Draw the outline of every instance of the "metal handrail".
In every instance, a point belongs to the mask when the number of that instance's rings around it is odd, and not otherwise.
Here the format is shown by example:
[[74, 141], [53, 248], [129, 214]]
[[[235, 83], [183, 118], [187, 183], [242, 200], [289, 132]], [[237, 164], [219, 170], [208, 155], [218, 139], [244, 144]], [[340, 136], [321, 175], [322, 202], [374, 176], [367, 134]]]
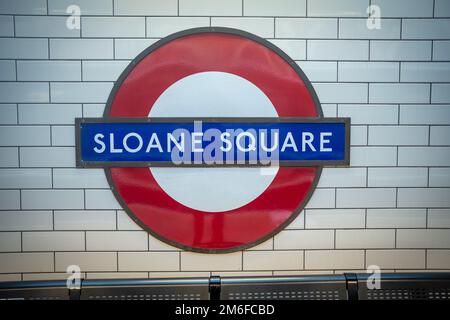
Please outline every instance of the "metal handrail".
[[[204, 277], [200, 278], [181, 278], [157, 279], [81, 279], [80, 284], [80, 288], [74, 290], [68, 289], [68, 293], [71, 299], [80, 299], [80, 293], [85, 289], [100, 287], [110, 288], [127, 287], [159, 286], [163, 287], [184, 286], [194, 285], [208, 288], [210, 295], [210, 299], [218, 299], [222, 286], [232, 285], [236, 286], [243, 285], [286, 285], [295, 283], [312, 285], [333, 282], [337, 285], [344, 287], [348, 294], [348, 299], [358, 299], [358, 287], [361, 289], [372, 274], [343, 274], [341, 275], [312, 275], [261, 277], [254, 276], [250, 277], [223, 277], [215, 276], [208, 278]], [[415, 284], [422, 287], [427, 280], [445, 287], [450, 293], [450, 272], [419, 272], [417, 273], [380, 273], [380, 279], [381, 283], [403, 283], [413, 288]], [[31, 289], [35, 290], [44, 289], [58, 289], [67, 288], [67, 284], [65, 280], [52, 280], [48, 281], [30, 281], [0, 282], [0, 293], [5, 292]]]

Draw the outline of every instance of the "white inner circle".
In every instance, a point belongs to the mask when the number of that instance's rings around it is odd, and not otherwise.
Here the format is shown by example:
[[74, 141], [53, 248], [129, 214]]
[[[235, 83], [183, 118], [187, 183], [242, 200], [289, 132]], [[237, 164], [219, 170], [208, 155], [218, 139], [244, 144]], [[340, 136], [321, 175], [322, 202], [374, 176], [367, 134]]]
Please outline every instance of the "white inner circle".
[[[157, 100], [149, 113], [149, 117], [278, 117], [276, 110], [266, 95], [252, 83], [241, 77], [233, 74], [222, 72], [203, 72], [188, 76], [176, 82], [163, 92]], [[258, 168], [210, 168], [206, 167], [198, 168], [164, 168], [152, 167], [150, 170], [157, 182], [166, 193], [175, 200], [184, 205], [193, 209], [209, 212], [222, 212], [238, 208], [256, 199], [272, 182], [279, 168], [271, 170], [262, 170]]]

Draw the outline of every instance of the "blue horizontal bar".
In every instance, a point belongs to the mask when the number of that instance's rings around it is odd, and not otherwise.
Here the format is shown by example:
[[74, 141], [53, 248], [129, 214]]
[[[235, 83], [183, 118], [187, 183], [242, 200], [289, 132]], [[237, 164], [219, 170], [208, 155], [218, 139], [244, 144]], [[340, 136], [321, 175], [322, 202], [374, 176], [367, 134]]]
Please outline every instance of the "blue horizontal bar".
[[234, 164], [241, 162], [269, 163], [277, 161], [286, 162], [316, 161], [341, 162], [346, 160], [346, 154], [348, 147], [348, 129], [345, 122], [276, 122], [266, 123], [243, 122], [176, 122], [104, 123], [100, 122], [80, 124], [79, 143], [79, 154], [81, 162], [97, 162], [101, 163], [116, 162], [172, 163], [176, 164], [185, 162], [189, 163]]

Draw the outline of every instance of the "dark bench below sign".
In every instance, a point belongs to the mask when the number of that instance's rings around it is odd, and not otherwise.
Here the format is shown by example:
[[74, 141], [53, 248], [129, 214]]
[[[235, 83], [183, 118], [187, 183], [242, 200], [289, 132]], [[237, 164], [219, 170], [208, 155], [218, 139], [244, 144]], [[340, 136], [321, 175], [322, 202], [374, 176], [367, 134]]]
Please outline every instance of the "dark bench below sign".
[[420, 299], [450, 299], [450, 273], [389, 273], [381, 274], [380, 289], [369, 289], [367, 285], [369, 274], [317, 275], [295, 276], [253, 277], [226, 277], [167, 279], [124, 279], [102, 280], [81, 280], [80, 289], [68, 290], [65, 280], [53, 281], [38, 281], [6, 282], [0, 283], [0, 299], [41, 300], [240, 300], [283, 299], [306, 300], [359, 300]]

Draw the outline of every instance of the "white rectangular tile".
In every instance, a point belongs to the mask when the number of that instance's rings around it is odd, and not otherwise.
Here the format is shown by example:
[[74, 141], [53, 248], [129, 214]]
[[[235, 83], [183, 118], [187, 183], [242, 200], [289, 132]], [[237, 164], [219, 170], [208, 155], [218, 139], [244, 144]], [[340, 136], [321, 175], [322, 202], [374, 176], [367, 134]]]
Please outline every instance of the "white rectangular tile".
[[67, 38], [72, 37], [80, 37], [80, 30], [76, 28], [71, 29], [66, 26], [67, 17], [35, 16], [15, 16], [15, 35], [19, 37], [50, 37], [54, 38], [61, 37]]
[[21, 233], [19, 232], [0, 232], [0, 252], [16, 252], [21, 251]]
[[81, 11], [81, 15], [85, 16], [88, 15], [113, 15], [113, 0], [94, 0], [96, 1], [88, 0], [48, 0], [48, 10], [50, 15], [67, 15], [67, 8], [71, 5], [76, 5], [80, 7]]
[[317, 93], [321, 102], [326, 103], [367, 103], [367, 96], [368, 92], [367, 88], [367, 84], [361, 83], [314, 83], [313, 86]]
[[202, 16], [238, 16], [242, 15], [242, 0], [231, 0], [227, 1], [215, 0], [179, 0], [179, 15], [186, 15], [193, 16], [197, 15]]
[[368, 138], [368, 144], [371, 145], [428, 145], [428, 126], [369, 126]]
[[61, 211], [55, 210], [54, 215], [54, 224], [55, 230], [116, 230], [116, 212], [111, 210], [100, 210], [96, 211], [92, 210], [63, 210]]
[[360, 19], [339, 19], [339, 38], [346, 39], [400, 39], [401, 21], [400, 19], [383, 19], [386, 17], [382, 15], [382, 19], [378, 20], [382, 27], [378, 28], [368, 28], [368, 18]]
[[450, 250], [428, 250], [427, 253], [427, 268], [432, 269], [448, 269], [450, 265]]
[[365, 40], [309, 40], [307, 46], [307, 56], [308, 60], [368, 60], [369, 52], [369, 42]]
[[0, 253], [0, 272], [4, 273], [19, 272], [54, 272], [54, 264], [53, 253]]
[[427, 215], [425, 209], [367, 209], [367, 228], [422, 228], [426, 226], [426, 219]]
[[75, 130], [74, 126], [52, 126], [51, 129], [52, 141], [52, 145], [55, 146], [75, 146]]
[[0, 188], [10, 189], [33, 188], [52, 188], [51, 169], [14, 169], [10, 168], [8, 169], [0, 169]]
[[450, 248], [450, 233], [445, 229], [397, 229], [397, 248]]
[[396, 190], [392, 188], [360, 189], [355, 189], [350, 188], [346, 189], [337, 189], [337, 201], [336, 206], [339, 208], [372, 208], [395, 207], [396, 201]]
[[430, 127], [430, 145], [441, 145], [445, 146], [446, 145], [450, 145], [450, 126], [434, 126]]
[[134, 251], [144, 251], [148, 250], [148, 237], [146, 232], [142, 231], [86, 231], [86, 251], [125, 251], [129, 250]]
[[310, 81], [337, 81], [337, 62], [319, 61], [298, 61], [297, 63], [306, 75]]
[[338, 104], [338, 117], [350, 117], [352, 125], [357, 124], [397, 124], [398, 120], [398, 105], [375, 105], [345, 104]]
[[416, 40], [421, 39], [431, 39], [435, 40], [442, 39], [450, 39], [450, 19], [403, 19], [402, 24], [402, 38], [407, 39], [412, 39]]
[[450, 124], [450, 105], [400, 105], [400, 124]]
[[140, 16], [155, 15], [177, 15], [177, 0], [167, 0], [163, 1], [153, 0], [114, 0], [114, 14], [117, 15], [127, 15], [125, 16], [134, 15]]
[[41, 39], [19, 38], [2, 38], [0, 41], [0, 59], [48, 59], [48, 39]]
[[55, 168], [53, 171], [53, 183], [55, 188], [110, 188], [106, 178], [104, 170], [100, 169], [81, 169], [77, 168], [59, 169]]
[[115, 46], [114, 47], [115, 52], [114, 53], [116, 59], [133, 59], [140, 53], [145, 49], [157, 41], [156, 39], [114, 39]]
[[19, 104], [18, 108], [19, 118], [19, 123], [22, 124], [75, 124], [75, 118], [82, 116], [82, 108], [81, 104]]
[[403, 269], [414, 268], [421, 269], [425, 268], [425, 250], [367, 250], [366, 255], [366, 266], [376, 265], [383, 269]]
[[379, 6], [381, 9], [381, 13], [383, 17], [400, 17], [404, 18], [409, 17], [433, 17], [433, 0], [372, 0], [371, 4]]
[[80, 251], [85, 250], [85, 240], [83, 232], [78, 232], [66, 231], [62, 232], [58, 231], [43, 231], [41, 232], [24, 232], [22, 235], [23, 247], [23, 251]]
[[0, 107], [0, 124], [17, 124], [17, 105], [15, 104], [1, 104]]
[[450, 63], [446, 62], [403, 62], [401, 65], [401, 72], [400, 81], [403, 82], [450, 82]]
[[69, 82], [63, 83], [52, 83], [50, 88], [51, 92], [51, 96], [52, 102], [77, 103], [105, 103], [110, 92], [112, 88], [112, 83], [108, 82], [93, 82], [89, 83]]
[[146, 23], [147, 25], [147, 37], [164, 37], [176, 32], [192, 28], [201, 27], [209, 27], [209, 17], [147, 17]]
[[231, 253], [216, 255], [206, 255], [201, 253], [185, 252], [181, 252], [181, 270], [184, 271], [225, 271], [242, 270], [242, 253], [240, 252]]
[[380, 248], [395, 248], [395, 230], [369, 229], [371, 230], [336, 230], [336, 249], [357, 249]]
[[4, 211], [0, 213], [0, 231], [21, 231], [44, 230], [51, 230], [53, 227], [53, 216], [51, 211], [40, 211], [35, 210], [31, 211]]
[[434, 9], [434, 16], [437, 17], [450, 17], [450, 3], [446, 0], [435, 0]]
[[368, 186], [371, 187], [426, 187], [428, 182], [428, 172], [427, 168], [396, 168], [368, 168]]
[[338, 62], [338, 81], [347, 82], [397, 82], [399, 78], [399, 64], [394, 62]]
[[118, 270], [121, 271], [179, 271], [179, 252], [118, 252]]
[[398, 207], [416, 207], [420, 208], [427, 207], [445, 207], [450, 206], [450, 188], [409, 188], [405, 189], [401, 188], [398, 191]]
[[365, 209], [307, 209], [306, 212], [306, 222], [305, 227], [308, 229], [328, 229], [351, 228], [365, 228]]
[[121, 205], [118, 203], [111, 190], [107, 190], [97, 189], [99, 190], [91, 189], [92, 190], [87, 189], [85, 192], [86, 198], [86, 209], [122, 209]]
[[306, 208], [331, 208], [335, 207], [335, 190], [333, 189], [316, 189], [313, 193], [310, 199], [306, 205]]
[[427, 219], [428, 217], [428, 222], [427, 227], [430, 228], [450, 228], [450, 209], [429, 209]]
[[329, 270], [344, 269], [364, 269], [364, 250], [314, 250], [312, 251], [305, 251], [305, 269], [318, 269], [316, 270], [325, 269]]
[[426, 103], [430, 101], [430, 88], [429, 84], [409, 84], [405, 83], [397, 84], [392, 84], [370, 83], [369, 86], [369, 99], [370, 103]]
[[450, 41], [446, 40], [441, 40], [443, 41], [433, 41], [433, 60], [440, 61], [445, 61], [449, 60], [448, 55], [449, 50], [450, 52]]
[[398, 162], [398, 166], [450, 166], [450, 147], [399, 147]]
[[46, 14], [47, 8], [46, 0], [9, 0], [5, 1], [0, 1], [0, 13], [3, 14], [16, 14], [16, 15], [20, 14], [41, 15]]
[[75, 148], [71, 147], [22, 147], [20, 150], [20, 163], [21, 167], [75, 167]]
[[84, 199], [83, 190], [22, 190], [21, 196], [22, 204], [23, 209], [69, 209], [82, 209], [84, 206]]
[[19, 209], [20, 207], [20, 190], [0, 190], [0, 210], [10, 210]]
[[277, 234], [274, 238], [274, 246], [275, 250], [292, 249], [330, 249], [334, 248], [334, 230], [284, 230]]
[[430, 168], [429, 171], [429, 186], [432, 187], [450, 187], [450, 168]]
[[15, 62], [14, 60], [4, 60], [0, 61], [0, 81], [15, 81], [16, 77], [16, 73]]
[[431, 41], [420, 41], [403, 40], [399, 41], [371, 41], [370, 46], [370, 60], [404, 61], [426, 61], [431, 60], [432, 45]]
[[78, 61], [44, 61], [17, 61], [17, 77], [19, 81], [81, 81], [81, 63]]
[[306, 0], [276, 0], [278, 1], [270, 0], [243, 0], [243, 15], [248, 16], [306, 16]]
[[448, 84], [432, 84], [432, 86], [431, 93], [432, 91], [431, 99], [431, 103], [450, 103], [450, 85]]
[[369, 0], [315, 0], [313, 1], [308, 1], [307, 14], [309, 16], [325, 16], [348, 17], [367, 17], [366, 9], [369, 5]]
[[261, 18], [245, 17], [241, 18], [237, 17], [236, 18], [222, 17], [213, 17], [211, 20], [211, 26], [227, 27], [232, 28], [240, 29], [257, 35], [264, 38], [274, 38], [274, 23], [272, 18]]
[[338, 28], [337, 23], [337, 19], [329, 18], [277, 18], [275, 21], [275, 31], [276, 29], [275, 37], [280, 38], [302, 38], [313, 39], [328, 38], [330, 39], [337, 38], [337, 32]]
[[82, 17], [81, 19], [82, 37], [87, 38], [97, 38], [120, 37], [126, 37], [130, 38], [139, 37], [145, 37], [145, 17]]
[[350, 154], [350, 166], [397, 166], [397, 147], [351, 147]]
[[14, 36], [14, 25], [13, 16], [0, 16], [0, 36], [4, 37], [5, 36], [10, 37]]
[[66, 272], [68, 266], [73, 265], [78, 265], [82, 271], [87, 272], [112, 271], [117, 271], [117, 253], [113, 252], [55, 252], [55, 271], [59, 271]]
[[303, 269], [303, 251], [261, 251], [247, 252], [249, 251], [243, 253], [243, 269], [246, 270], [299, 270]]
[[295, 60], [305, 60], [306, 58], [306, 40], [302, 40], [280, 39], [269, 39], [269, 41], [286, 53], [290, 57]]
[[45, 146], [50, 145], [50, 126], [0, 126], [0, 146]]
[[322, 172], [318, 187], [366, 187], [366, 168], [324, 168]]
[[42, 103], [49, 102], [49, 84], [47, 83], [38, 82], [34, 83], [30, 82], [0, 82], [0, 103]]
[[[53, 59], [113, 59], [113, 39], [50, 39], [49, 48], [50, 46], [50, 58]], [[46, 47], [47, 49], [47, 43], [45, 43]]]
[[17, 147], [0, 147], [0, 166], [5, 167], [18, 167], [19, 162], [18, 149]]

